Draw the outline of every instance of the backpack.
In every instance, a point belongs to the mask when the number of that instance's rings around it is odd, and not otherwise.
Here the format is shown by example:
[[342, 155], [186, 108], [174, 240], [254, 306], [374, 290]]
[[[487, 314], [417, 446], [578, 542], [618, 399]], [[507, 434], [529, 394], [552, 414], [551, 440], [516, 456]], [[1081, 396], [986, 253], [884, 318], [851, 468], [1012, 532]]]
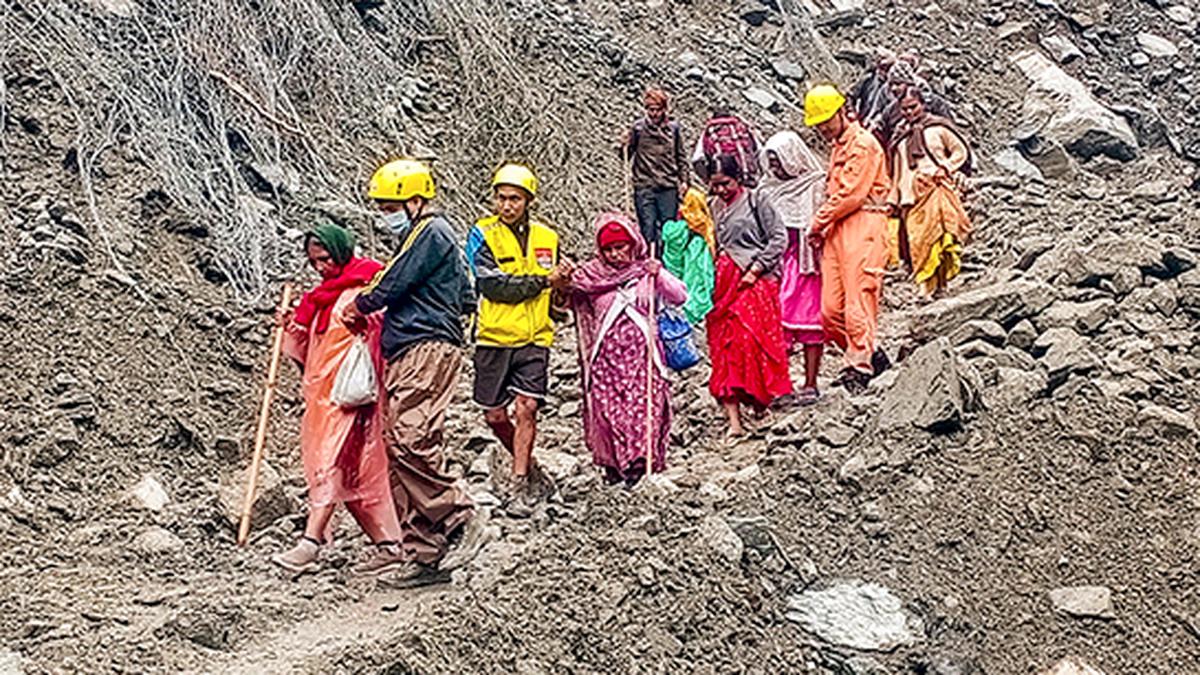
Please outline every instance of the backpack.
[[746, 186], [753, 187], [757, 186], [759, 171], [757, 143], [748, 125], [738, 117], [733, 115], [725, 117], [717, 117], [709, 120], [701, 134], [702, 151], [706, 160], [721, 154], [727, 154], [736, 158], [743, 173], [743, 181]]
[[658, 334], [663, 346], [666, 365], [674, 371], [679, 372], [686, 370], [698, 364], [701, 360], [701, 356], [692, 339], [692, 327], [685, 315], [676, 307], [665, 307], [658, 312], [657, 321]]

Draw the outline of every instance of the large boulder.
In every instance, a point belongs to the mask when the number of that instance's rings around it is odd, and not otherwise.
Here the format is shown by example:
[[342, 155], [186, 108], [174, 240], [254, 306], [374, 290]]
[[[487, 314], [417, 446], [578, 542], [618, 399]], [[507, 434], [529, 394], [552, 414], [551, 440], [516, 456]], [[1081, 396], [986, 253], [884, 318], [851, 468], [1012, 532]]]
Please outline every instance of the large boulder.
[[1087, 335], [1094, 335], [1115, 315], [1117, 310], [1115, 301], [1110, 298], [1101, 298], [1087, 302], [1071, 302], [1063, 300], [1057, 301], [1035, 318], [1034, 322], [1039, 329], [1044, 330], [1060, 327], [1072, 328], [1078, 332]]
[[1057, 299], [1058, 291], [1048, 284], [1026, 279], [1019, 279], [978, 288], [958, 295], [940, 300], [915, 310], [910, 316], [910, 331], [919, 339], [928, 339], [948, 335], [971, 320], [989, 319], [1005, 326], [1013, 326], [1021, 320], [1035, 316]]
[[1037, 50], [1020, 51], [1011, 57], [1013, 62], [1031, 82], [1024, 104], [1022, 116], [1027, 125], [1020, 135], [1025, 139], [1040, 138], [1061, 146], [1076, 156], [1086, 159], [1102, 154], [1123, 161], [1135, 159], [1139, 150], [1136, 136], [1126, 120], [1097, 101], [1083, 84], [1068, 74]]
[[1090, 348], [1087, 340], [1081, 336], [1073, 328], [1061, 327], [1050, 329], [1040, 335], [1034, 345], [1034, 353], [1038, 356], [1048, 372], [1052, 385], [1062, 384], [1072, 373], [1081, 373], [1091, 370], [1099, 365], [1099, 361]]
[[942, 338], [916, 349], [900, 366], [894, 385], [885, 393], [880, 412], [879, 428], [884, 431], [913, 427], [939, 432], [951, 430], [960, 426], [965, 412], [969, 410], [975, 395], [948, 339]]

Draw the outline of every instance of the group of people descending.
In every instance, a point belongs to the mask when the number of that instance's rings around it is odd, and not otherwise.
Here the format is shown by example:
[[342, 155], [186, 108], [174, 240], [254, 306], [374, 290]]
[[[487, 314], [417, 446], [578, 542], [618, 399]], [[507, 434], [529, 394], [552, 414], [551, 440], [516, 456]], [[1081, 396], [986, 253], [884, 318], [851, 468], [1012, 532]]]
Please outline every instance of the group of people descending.
[[[888, 253], [887, 218], [900, 217], [917, 282], [936, 290], [954, 276], [967, 224], [956, 188], [970, 153], [953, 123], [928, 111], [931, 95], [919, 80], [880, 92], [901, 61], [876, 68], [851, 104], [834, 85], [813, 86], [804, 97], [804, 122], [828, 142], [831, 155], [823, 162], [795, 131], [781, 130], [761, 145], [743, 120], [722, 110], [710, 121], [689, 155], [664, 91], [650, 88], [644, 96], [645, 114], [619, 140], [632, 175], [637, 221], [618, 211], [604, 211], [592, 221], [594, 254], [578, 266], [560, 255], [558, 234], [531, 212], [540, 187], [531, 168], [511, 162], [491, 178], [494, 214], [475, 223], [461, 246], [455, 228], [437, 205], [435, 181], [427, 164], [408, 158], [387, 163], [374, 174], [367, 193], [399, 245], [387, 266], [357, 255], [353, 233], [334, 224], [317, 225], [304, 239], [306, 255], [322, 282], [281, 315], [287, 353], [301, 366], [304, 403], [300, 445], [311, 502], [304, 534], [293, 548], [271, 559], [296, 574], [318, 570], [336, 504], [343, 503], [374, 544], [355, 572], [415, 576], [463, 564], [480, 529], [474, 503], [445, 466], [444, 421], [461, 371], [469, 318], [474, 315], [474, 398], [489, 428], [513, 460], [508, 510], [527, 510], [549, 487], [534, 455], [538, 412], [548, 393], [548, 363], [557, 323], [573, 312], [577, 329], [585, 442], [608, 483], [629, 485], [665, 468], [672, 416], [670, 371], [654, 307], [673, 308], [695, 324], [704, 322], [711, 365], [710, 391], [725, 413], [730, 437], [744, 436], [743, 410], [760, 417], [782, 396], [807, 405], [819, 400], [818, 374], [825, 343], [837, 344], [845, 361], [835, 384], [856, 395], [890, 363], [877, 343], [878, 311]], [[349, 408], [334, 403], [331, 395], [342, 361], [358, 342], [367, 344], [378, 374], [378, 402]], [[901, 113], [885, 144], [863, 121], [894, 104]], [[794, 393], [788, 356], [804, 353], [804, 385]], [[707, 184], [708, 196], [690, 182], [693, 170]]]

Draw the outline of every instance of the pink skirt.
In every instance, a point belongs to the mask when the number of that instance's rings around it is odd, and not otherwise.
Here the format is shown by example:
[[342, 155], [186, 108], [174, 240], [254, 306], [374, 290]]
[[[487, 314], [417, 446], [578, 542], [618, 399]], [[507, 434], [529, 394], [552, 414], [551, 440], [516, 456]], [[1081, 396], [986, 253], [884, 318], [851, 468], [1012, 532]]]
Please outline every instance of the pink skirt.
[[815, 345], [824, 343], [821, 310], [821, 279], [819, 273], [803, 274], [798, 271], [799, 263], [794, 250], [790, 247], [783, 257], [780, 287], [780, 298], [782, 323], [793, 344], [798, 343], [809, 345]]

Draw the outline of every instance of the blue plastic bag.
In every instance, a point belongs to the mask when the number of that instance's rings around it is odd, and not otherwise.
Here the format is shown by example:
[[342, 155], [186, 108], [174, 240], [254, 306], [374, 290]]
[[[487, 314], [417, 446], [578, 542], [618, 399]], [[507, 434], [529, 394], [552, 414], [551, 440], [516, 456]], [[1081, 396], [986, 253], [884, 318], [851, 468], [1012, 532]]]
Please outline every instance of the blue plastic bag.
[[692, 327], [684, 315], [677, 307], [665, 307], [658, 313], [657, 320], [659, 339], [663, 343], [666, 365], [677, 373], [686, 370], [698, 364], [701, 360], [701, 356], [692, 339]]

